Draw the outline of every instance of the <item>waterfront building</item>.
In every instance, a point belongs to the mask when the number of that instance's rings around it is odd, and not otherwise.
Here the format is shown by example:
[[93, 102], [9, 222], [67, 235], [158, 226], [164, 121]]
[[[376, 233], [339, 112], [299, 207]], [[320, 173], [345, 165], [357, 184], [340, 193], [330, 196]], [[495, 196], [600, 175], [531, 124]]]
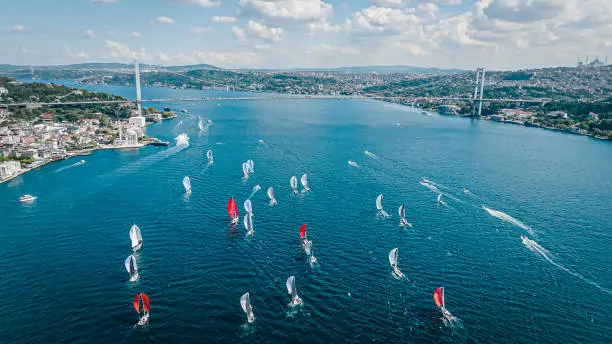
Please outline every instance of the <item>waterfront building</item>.
[[128, 122], [130, 126], [139, 127], [144, 127], [145, 125], [145, 117], [141, 116], [133, 116], [135, 117], [130, 117]]
[[8, 161], [1, 163], [0, 164], [0, 179], [3, 179], [11, 176], [21, 171], [21, 166], [19, 161], [14, 161], [10, 160], [12, 161]]
[[132, 129], [128, 129], [126, 132], [126, 144], [129, 145], [136, 145], [138, 142], [138, 135], [136, 131]]

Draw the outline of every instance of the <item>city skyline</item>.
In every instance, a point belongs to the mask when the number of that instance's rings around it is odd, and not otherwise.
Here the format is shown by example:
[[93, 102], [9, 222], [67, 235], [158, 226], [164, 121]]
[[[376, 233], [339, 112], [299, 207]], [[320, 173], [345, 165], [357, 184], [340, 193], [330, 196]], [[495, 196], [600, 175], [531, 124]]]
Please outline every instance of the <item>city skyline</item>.
[[63, 2], [61, 7], [54, 3], [28, 0], [4, 6], [1, 14], [3, 50], [0, 54], [0, 63], [42, 65], [93, 62], [128, 62], [136, 58], [144, 63], [176, 65], [205, 63], [224, 68], [322, 68], [367, 65], [412, 65], [430, 67], [471, 69], [477, 66], [493, 69], [517, 69], [575, 64], [578, 58], [612, 55], [612, 38], [604, 34], [612, 31], [612, 6], [607, 0], [479, 0], [358, 0], [354, 1], [312, 0], [151, 0], [146, 7], [127, 0], [71, 0]]

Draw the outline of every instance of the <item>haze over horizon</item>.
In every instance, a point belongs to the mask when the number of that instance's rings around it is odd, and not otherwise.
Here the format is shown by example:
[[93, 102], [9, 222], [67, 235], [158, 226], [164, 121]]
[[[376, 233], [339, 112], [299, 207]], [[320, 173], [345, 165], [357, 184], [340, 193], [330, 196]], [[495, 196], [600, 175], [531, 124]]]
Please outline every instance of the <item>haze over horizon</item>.
[[612, 38], [606, 34], [612, 32], [612, 4], [607, 0], [429, 0], [274, 0], [150, 0], [146, 6], [125, 0], [67, 0], [61, 3], [24, 0], [4, 7], [0, 14], [3, 48], [0, 54], [0, 64], [33, 65], [55, 65], [91, 62], [128, 62], [136, 58], [143, 63], [169, 65], [208, 64], [222, 68], [328, 68], [352, 66], [403, 65], [444, 68], [472, 69], [478, 66], [499, 70], [568, 65], [574, 65], [579, 57], [612, 55]]

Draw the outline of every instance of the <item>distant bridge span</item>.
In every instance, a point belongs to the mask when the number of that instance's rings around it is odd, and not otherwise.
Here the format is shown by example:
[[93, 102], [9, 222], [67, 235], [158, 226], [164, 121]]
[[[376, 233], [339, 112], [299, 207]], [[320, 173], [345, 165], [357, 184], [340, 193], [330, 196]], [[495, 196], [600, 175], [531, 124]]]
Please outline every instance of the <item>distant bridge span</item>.
[[[427, 101], [472, 101], [473, 99], [466, 97], [402, 97], [394, 96], [390, 97], [384, 96], [340, 96], [318, 95], [272, 95], [268, 96], [238, 97], [206, 97], [184, 98], [167, 98], [145, 99], [140, 100], [141, 104], [149, 102], [156, 103], [189, 102], [214, 101], [259, 101], [282, 100], [328, 99], [349, 100], [406, 100], [410, 102]], [[13, 107], [38, 105], [43, 106], [74, 105], [101, 104], [112, 104], [133, 103], [138, 102], [135, 100], [93, 100], [89, 101], [43, 102], [0, 103], [0, 107]], [[543, 103], [550, 102], [551, 98], [534, 98], [532, 99], [483, 99], [480, 101], [493, 102], [514, 102], [537, 103]]]

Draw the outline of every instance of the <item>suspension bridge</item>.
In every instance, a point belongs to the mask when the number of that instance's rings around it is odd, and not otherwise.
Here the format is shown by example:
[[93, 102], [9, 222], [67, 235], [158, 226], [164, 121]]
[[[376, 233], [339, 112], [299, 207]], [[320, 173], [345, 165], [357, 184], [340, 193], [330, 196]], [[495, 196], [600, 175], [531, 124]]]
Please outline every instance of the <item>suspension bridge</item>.
[[415, 97], [410, 95], [392, 96], [364, 95], [321, 95], [299, 94], [283, 94], [237, 87], [199, 78], [181, 73], [165, 70], [164, 72], [184, 77], [188, 79], [208, 84], [222, 88], [236, 90], [245, 93], [238, 96], [208, 97], [162, 98], [141, 99], [140, 64], [136, 61], [134, 65], [136, 100], [100, 100], [64, 101], [62, 100], [77, 91], [73, 91], [50, 102], [37, 102], [33, 101], [27, 102], [0, 103], [0, 107], [47, 106], [100, 104], [118, 104], [137, 103], [139, 115], [142, 113], [142, 103], [202, 102], [219, 101], [275, 101], [321, 99], [354, 100], [379, 100], [383, 101], [408, 100], [413, 103], [428, 101], [467, 101], [472, 103], [472, 115], [481, 114], [482, 102], [531, 103], [545, 103], [550, 102], [551, 98], [534, 98], [526, 99], [504, 98], [483, 98], [485, 79], [485, 72], [483, 68], [476, 69], [475, 87], [473, 95], [461, 97]]

